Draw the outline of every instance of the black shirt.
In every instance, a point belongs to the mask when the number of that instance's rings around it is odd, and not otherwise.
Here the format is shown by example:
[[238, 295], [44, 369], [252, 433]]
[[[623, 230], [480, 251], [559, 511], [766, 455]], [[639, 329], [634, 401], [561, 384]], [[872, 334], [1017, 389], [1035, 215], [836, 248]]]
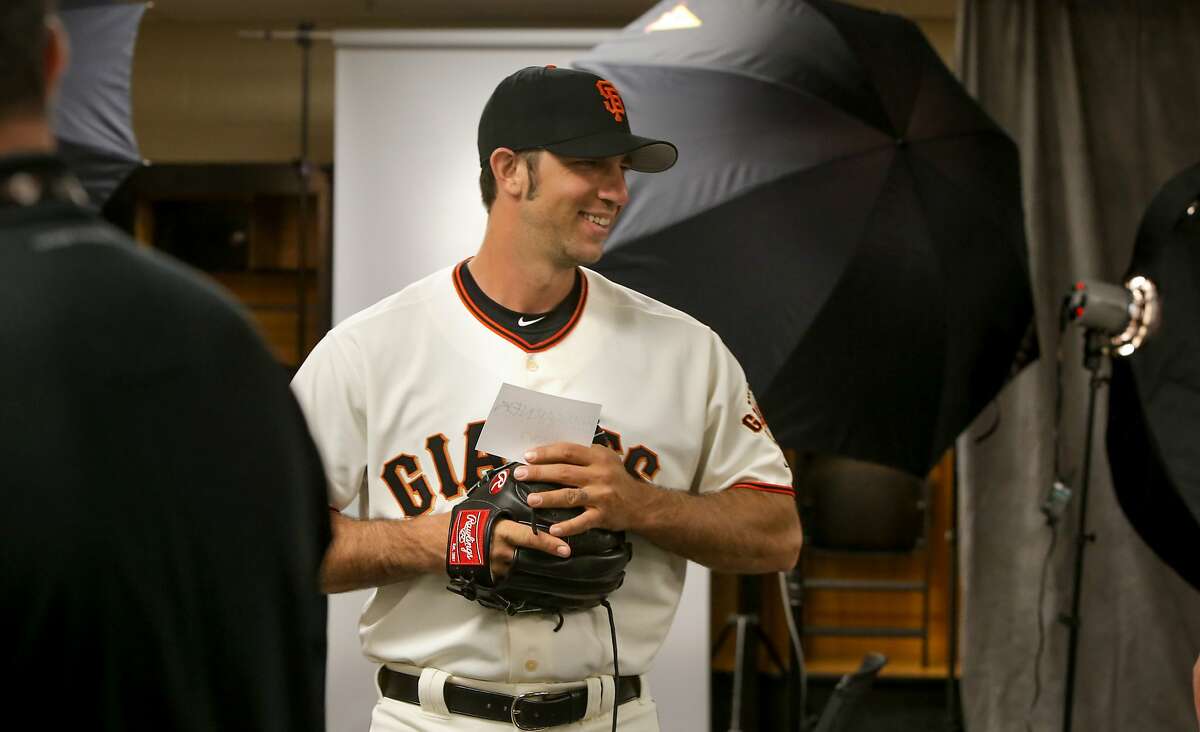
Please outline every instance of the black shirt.
[[[318, 569], [330, 536], [323, 472], [286, 378], [236, 307], [213, 287], [170, 259], [142, 249], [62, 195], [47, 195], [31, 206], [9, 199], [0, 203], [0, 617], [7, 639], [0, 660], [0, 696], [45, 718], [88, 730], [317, 730], [323, 728], [326, 601], [318, 590]], [[0, 185], [19, 172], [63, 169], [51, 158], [0, 159]]]

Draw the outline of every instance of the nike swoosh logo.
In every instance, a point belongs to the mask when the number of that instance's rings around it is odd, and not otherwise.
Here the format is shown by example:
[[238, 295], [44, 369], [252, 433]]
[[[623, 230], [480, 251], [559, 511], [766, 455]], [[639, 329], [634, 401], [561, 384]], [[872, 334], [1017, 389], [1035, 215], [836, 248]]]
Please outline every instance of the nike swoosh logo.
[[518, 319], [518, 326], [523, 327], [534, 324], [542, 320], [547, 316], [543, 316], [527, 321], [523, 316]]

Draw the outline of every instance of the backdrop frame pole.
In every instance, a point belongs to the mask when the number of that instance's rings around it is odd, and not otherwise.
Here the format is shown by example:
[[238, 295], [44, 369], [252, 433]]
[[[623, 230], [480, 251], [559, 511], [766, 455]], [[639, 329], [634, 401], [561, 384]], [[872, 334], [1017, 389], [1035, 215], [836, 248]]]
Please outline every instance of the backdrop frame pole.
[[311, 166], [309, 145], [311, 68], [312, 35], [315, 25], [310, 21], [302, 21], [297, 25], [296, 42], [301, 52], [301, 82], [299, 158], [297, 162], [297, 170], [299, 190], [298, 206], [297, 259], [297, 303], [296, 350], [297, 366], [304, 360], [308, 326], [307, 255], [309, 232], [308, 199], [311, 180]]

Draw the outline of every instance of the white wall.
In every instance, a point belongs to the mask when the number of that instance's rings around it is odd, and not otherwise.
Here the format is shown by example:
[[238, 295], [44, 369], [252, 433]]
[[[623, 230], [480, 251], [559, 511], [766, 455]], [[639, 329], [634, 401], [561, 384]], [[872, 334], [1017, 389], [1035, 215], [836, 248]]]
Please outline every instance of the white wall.
[[476, 252], [487, 220], [478, 194], [477, 123], [484, 104], [500, 79], [527, 65], [566, 64], [605, 36], [591, 31], [346, 31], [336, 33], [335, 195], [334, 320], [339, 320], [429, 273]]
[[[340, 31], [335, 33], [336, 57], [334, 256], [333, 317], [336, 322], [433, 271], [472, 255], [482, 239], [486, 217], [479, 199], [476, 129], [481, 109], [498, 81], [524, 65], [565, 65], [608, 35], [595, 31], [551, 31]], [[664, 732], [692, 732], [709, 729], [709, 575], [704, 568], [691, 564], [677, 619], [649, 678]], [[376, 696], [372, 684], [372, 668], [360, 657], [355, 622], [368, 593], [362, 592], [331, 597], [327, 704], [329, 732], [365, 731]]]

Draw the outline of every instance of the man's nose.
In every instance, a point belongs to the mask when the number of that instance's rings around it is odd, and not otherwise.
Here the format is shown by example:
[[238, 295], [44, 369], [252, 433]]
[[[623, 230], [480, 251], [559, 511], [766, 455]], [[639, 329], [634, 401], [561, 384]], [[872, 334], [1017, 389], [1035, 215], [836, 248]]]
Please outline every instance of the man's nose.
[[625, 178], [625, 170], [620, 164], [614, 164], [607, 171], [604, 183], [600, 191], [600, 199], [611, 202], [619, 207], [623, 207], [628, 203], [629, 197], [628, 187]]

